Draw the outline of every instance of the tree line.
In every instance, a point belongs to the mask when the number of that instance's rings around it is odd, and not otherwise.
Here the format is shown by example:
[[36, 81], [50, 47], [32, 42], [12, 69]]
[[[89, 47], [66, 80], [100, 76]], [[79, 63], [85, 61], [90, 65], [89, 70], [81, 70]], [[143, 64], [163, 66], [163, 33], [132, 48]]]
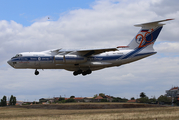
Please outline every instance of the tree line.
[[[12, 95], [11, 96], [9, 100], [8, 106], [9, 104], [9, 106], [16, 105], [16, 97]], [[0, 106], [7, 106], [7, 97], [5, 96], [3, 96], [2, 100], [1, 98]]]
[[[137, 99], [137, 102], [141, 103], [156, 104], [171, 104], [172, 102], [172, 98], [170, 97], [165, 96], [167, 95], [162, 95], [158, 97], [158, 99], [155, 98], [155, 96], [151, 98], [150, 98], [143, 92], [140, 93], [140, 98]], [[174, 98], [173, 104], [174, 103], [176, 104], [179, 105], [179, 100], [178, 102], [177, 98]]]

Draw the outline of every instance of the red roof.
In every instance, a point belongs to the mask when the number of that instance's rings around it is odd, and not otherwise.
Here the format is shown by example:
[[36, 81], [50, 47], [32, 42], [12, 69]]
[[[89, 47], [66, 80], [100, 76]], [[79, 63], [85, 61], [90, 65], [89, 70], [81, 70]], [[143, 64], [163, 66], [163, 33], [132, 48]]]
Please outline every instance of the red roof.
[[[73, 99], [83, 99], [85, 98], [77, 97], [75, 98], [71, 98]], [[70, 98], [65, 98], [65, 100], [70, 99]]]
[[106, 95], [107, 98], [112, 98], [110, 96]]
[[103, 97], [99, 96], [98, 96], [94, 99], [103, 99]]
[[179, 87], [174, 87], [169, 90], [174, 90], [179, 89]]
[[76, 98], [72, 98], [75, 99], [83, 99], [85, 98], [78, 97]]

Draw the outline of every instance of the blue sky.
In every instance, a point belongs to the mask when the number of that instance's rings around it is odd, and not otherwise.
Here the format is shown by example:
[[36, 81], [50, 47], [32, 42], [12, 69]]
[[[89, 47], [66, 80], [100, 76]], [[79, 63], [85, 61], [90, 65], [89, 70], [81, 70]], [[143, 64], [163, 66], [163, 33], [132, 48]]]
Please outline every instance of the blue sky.
[[52, 0], [54, 1], [48, 0], [0, 0], [1, 5], [0, 10], [0, 20], [5, 20], [9, 21], [12, 20], [23, 25], [24, 26], [29, 26], [33, 23], [35, 19], [39, 19], [43, 17], [48, 16], [52, 19], [50, 20], [55, 20], [59, 19], [60, 15], [65, 12], [76, 9], [90, 9], [90, 5], [96, 0]]
[[[154, 96], [158, 97], [165, 94], [165, 90], [169, 89], [173, 86], [178, 86], [179, 70], [179, 33], [179, 0], [173, 0], [169, 2], [167, 0], [95, 0], [71, 0], [59, 1], [55, 0], [51, 1], [43, 0], [13, 0], [0, 0], [1, 5], [0, 10], [0, 56], [0, 83], [1, 87], [0, 94], [0, 100], [5, 95], [10, 97], [12, 95], [16, 96], [18, 100], [26, 100], [33, 101], [42, 98], [62, 96], [70, 97], [72, 95], [79, 97], [92, 97], [96, 94], [103, 93], [117, 97], [125, 97], [129, 99], [132, 97], [137, 97], [141, 92], [145, 92], [148, 97]], [[35, 70], [29, 69], [15, 69], [8, 65], [6, 61], [18, 53], [25, 52], [43, 51], [56, 48], [73, 49], [104, 48], [122, 46], [128, 45], [141, 28], [133, 26], [137, 24], [166, 19], [175, 17], [175, 20], [164, 22], [166, 23], [161, 32], [154, 47], [157, 52], [157, 54], [135, 62], [118, 67], [109, 68], [97, 71], [93, 71], [92, 75], [84, 76], [73, 76], [72, 72], [64, 70], [39, 70], [40, 74], [37, 76], [33, 75]], [[50, 16], [50, 20], [46, 19]]]

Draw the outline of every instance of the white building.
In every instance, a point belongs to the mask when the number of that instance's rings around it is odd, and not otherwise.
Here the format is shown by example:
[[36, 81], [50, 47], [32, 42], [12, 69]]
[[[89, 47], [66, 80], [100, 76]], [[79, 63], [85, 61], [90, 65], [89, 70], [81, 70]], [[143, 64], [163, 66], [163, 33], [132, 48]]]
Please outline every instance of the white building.
[[166, 95], [171, 97], [178, 98], [179, 98], [179, 87], [174, 87], [169, 90], [166, 90]]

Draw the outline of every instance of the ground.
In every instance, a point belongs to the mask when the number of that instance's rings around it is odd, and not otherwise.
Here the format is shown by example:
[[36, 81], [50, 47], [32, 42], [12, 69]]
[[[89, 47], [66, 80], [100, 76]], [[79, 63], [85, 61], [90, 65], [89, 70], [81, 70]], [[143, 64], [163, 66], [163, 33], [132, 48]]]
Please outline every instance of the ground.
[[76, 109], [71, 110], [51, 109], [45, 108], [47, 109], [37, 108], [39, 109], [30, 108], [26, 108], [8, 107], [0, 107], [0, 120], [57, 120], [61, 119], [66, 120], [74, 119], [79, 120], [107, 120], [111, 119], [120, 120], [179, 120], [179, 107], [172, 107], [168, 106], [170, 107], [157, 107], [137, 108], [129, 108], [109, 109]]

